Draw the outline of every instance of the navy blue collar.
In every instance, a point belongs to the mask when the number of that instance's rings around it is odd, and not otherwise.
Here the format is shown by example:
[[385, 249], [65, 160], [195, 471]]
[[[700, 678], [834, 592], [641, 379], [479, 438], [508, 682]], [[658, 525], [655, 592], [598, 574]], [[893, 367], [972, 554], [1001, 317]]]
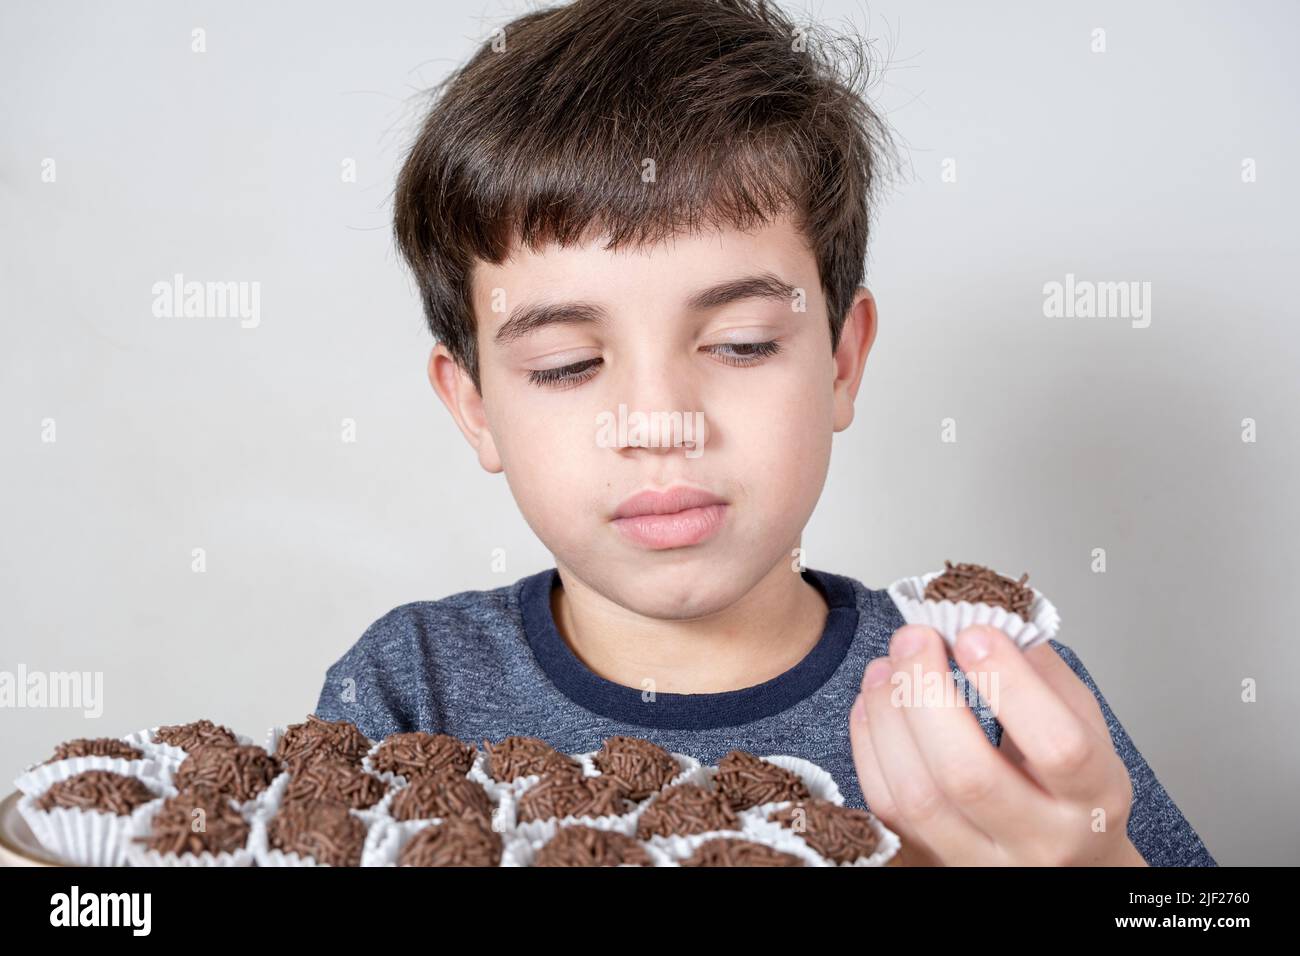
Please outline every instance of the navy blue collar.
[[806, 568], [801, 575], [821, 592], [829, 608], [821, 638], [811, 651], [791, 669], [763, 683], [732, 691], [697, 694], [656, 693], [651, 701], [643, 699], [643, 689], [619, 684], [597, 675], [578, 659], [557, 630], [551, 607], [551, 592], [560, 582], [558, 569], [552, 568], [522, 579], [519, 596], [526, 636], [537, 661], [558, 689], [579, 705], [597, 714], [643, 727], [696, 730], [740, 725], [784, 711], [810, 696], [828, 680], [842, 662], [856, 634], [859, 616], [851, 579]]

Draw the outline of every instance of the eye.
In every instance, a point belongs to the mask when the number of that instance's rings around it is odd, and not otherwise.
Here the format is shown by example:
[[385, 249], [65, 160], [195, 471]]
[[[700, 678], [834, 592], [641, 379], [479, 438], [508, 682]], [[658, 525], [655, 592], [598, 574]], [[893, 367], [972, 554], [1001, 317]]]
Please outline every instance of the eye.
[[594, 358], [585, 361], [551, 369], [529, 370], [528, 379], [530, 383], [539, 387], [546, 387], [561, 389], [581, 384], [595, 374], [594, 369], [604, 361], [600, 358]]
[[706, 347], [703, 349], [715, 355], [727, 364], [739, 366], [754, 365], [766, 358], [776, 354], [781, 350], [781, 345], [775, 341], [752, 343], [724, 343], [719, 345]]

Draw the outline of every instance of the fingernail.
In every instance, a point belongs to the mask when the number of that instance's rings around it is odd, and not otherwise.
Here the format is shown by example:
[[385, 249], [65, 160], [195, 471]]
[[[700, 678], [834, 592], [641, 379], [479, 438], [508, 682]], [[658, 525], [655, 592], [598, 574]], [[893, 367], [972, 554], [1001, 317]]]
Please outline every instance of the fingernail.
[[895, 634], [891, 646], [892, 653], [900, 657], [906, 658], [918, 652], [924, 644], [925, 632], [918, 627], [905, 627]]
[[891, 672], [892, 668], [887, 658], [876, 658], [867, 667], [864, 674], [863, 686], [868, 689], [876, 687], [885, 682]]
[[983, 630], [978, 628], [968, 628], [958, 635], [958, 642], [965, 657], [972, 661], [979, 661], [985, 658], [991, 650], [992, 644], [991, 636]]

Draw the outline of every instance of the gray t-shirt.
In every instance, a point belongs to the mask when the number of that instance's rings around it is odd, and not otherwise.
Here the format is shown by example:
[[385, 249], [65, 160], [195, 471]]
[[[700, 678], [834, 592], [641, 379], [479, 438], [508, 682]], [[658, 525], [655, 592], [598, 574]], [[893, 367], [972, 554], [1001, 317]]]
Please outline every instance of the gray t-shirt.
[[[594, 752], [609, 735], [635, 735], [712, 765], [734, 748], [760, 755], [792, 754], [820, 765], [835, 779], [849, 807], [865, 807], [851, 752], [847, 717], [868, 662], [887, 653], [890, 636], [905, 622], [885, 589], [871, 589], [849, 577], [806, 568], [802, 575], [819, 589], [830, 608], [821, 640], [797, 665], [769, 681], [739, 690], [702, 694], [657, 693], [608, 681], [587, 668], [571, 651], [556, 628], [550, 605], [551, 591], [560, 581], [553, 567], [492, 590], [458, 592], [441, 600], [405, 603], [383, 616], [328, 670], [314, 713], [325, 720], [349, 720], [373, 740], [404, 731], [441, 732], [479, 745], [514, 735], [539, 736], [564, 753]], [[1127, 835], [1152, 866], [1215, 866], [1216, 862], [1135, 747], [1075, 653], [1054, 640], [1051, 645], [1094, 694], [1106, 719], [1114, 746], [1129, 770], [1134, 794]], [[978, 698], [974, 712], [991, 743], [998, 745], [1003, 728]], [[950, 666], [962, 685], [960, 668], [950, 658]]]

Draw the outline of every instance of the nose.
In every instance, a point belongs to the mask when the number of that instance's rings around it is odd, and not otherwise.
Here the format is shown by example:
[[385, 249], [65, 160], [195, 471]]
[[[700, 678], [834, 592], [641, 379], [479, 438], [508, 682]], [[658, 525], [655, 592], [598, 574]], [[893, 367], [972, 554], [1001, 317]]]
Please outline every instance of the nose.
[[698, 401], [695, 384], [688, 369], [676, 366], [657, 351], [654, 356], [643, 356], [627, 365], [612, 391], [618, 406], [611, 410], [618, 425], [616, 441], [612, 444], [622, 453], [699, 456], [708, 441], [707, 418]]

